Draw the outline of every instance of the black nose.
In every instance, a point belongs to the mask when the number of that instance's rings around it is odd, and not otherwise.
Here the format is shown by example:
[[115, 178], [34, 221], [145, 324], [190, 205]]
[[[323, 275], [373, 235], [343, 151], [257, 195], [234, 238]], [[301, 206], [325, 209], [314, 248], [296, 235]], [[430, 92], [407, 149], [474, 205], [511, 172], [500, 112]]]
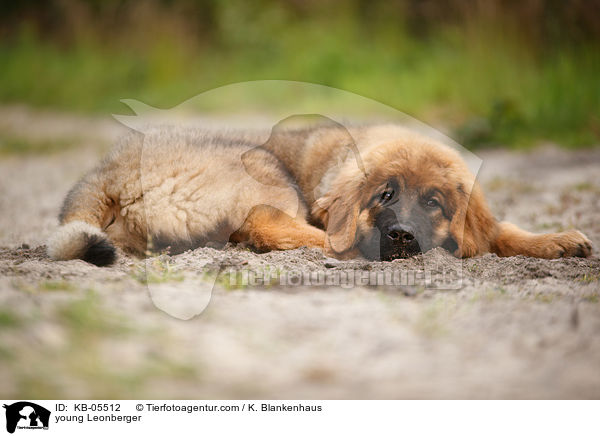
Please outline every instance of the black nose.
[[380, 244], [380, 255], [382, 260], [391, 260], [401, 258], [407, 258], [420, 253], [421, 249], [418, 241], [411, 229], [399, 224], [392, 224], [385, 227], [385, 237], [382, 238]]
[[409, 232], [396, 226], [390, 228], [387, 234], [387, 237], [396, 243], [405, 244], [409, 244], [415, 239], [413, 235]]

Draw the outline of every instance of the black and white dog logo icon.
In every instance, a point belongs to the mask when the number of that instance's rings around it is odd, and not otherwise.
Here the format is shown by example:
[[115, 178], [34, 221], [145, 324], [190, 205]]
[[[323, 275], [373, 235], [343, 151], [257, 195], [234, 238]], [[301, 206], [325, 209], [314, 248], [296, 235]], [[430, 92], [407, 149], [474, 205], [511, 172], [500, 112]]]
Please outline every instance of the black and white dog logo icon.
[[31, 402], [21, 401], [12, 404], [3, 406], [6, 410], [6, 428], [9, 433], [14, 433], [15, 429], [48, 429], [51, 412], [43, 407]]

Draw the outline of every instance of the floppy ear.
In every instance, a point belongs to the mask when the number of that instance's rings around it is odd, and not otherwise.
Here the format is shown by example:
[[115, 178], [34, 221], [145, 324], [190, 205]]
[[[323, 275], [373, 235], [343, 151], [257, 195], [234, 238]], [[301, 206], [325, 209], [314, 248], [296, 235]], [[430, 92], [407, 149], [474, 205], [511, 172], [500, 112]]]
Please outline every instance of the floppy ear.
[[456, 208], [450, 226], [450, 233], [455, 242], [458, 247], [453, 254], [458, 257], [472, 257], [489, 251], [491, 242], [496, 231], [496, 221], [490, 212], [480, 188], [475, 181], [470, 192], [466, 191], [463, 184], [459, 184], [457, 189]]
[[330, 248], [337, 254], [350, 250], [355, 243], [357, 227], [357, 221], [360, 210], [359, 202], [349, 198], [337, 197], [333, 198], [325, 196], [317, 200], [315, 206], [314, 214], [319, 216], [325, 226], [327, 238], [326, 239], [326, 248]]

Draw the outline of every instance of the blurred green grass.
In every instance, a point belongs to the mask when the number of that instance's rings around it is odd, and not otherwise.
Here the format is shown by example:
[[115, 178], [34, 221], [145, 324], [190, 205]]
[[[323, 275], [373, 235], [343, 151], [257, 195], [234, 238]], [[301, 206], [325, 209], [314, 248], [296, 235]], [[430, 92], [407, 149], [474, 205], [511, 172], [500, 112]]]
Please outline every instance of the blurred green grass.
[[[156, 107], [169, 108], [209, 89], [241, 81], [272, 79], [306, 81], [344, 89], [382, 102], [425, 122], [446, 126], [458, 141], [469, 147], [492, 145], [524, 146], [542, 141], [551, 141], [572, 147], [598, 144], [600, 139], [600, 49], [594, 40], [578, 42], [560, 41], [539, 48], [501, 21], [491, 23], [481, 20], [465, 26], [435, 24], [425, 35], [417, 35], [402, 24], [380, 16], [367, 26], [351, 11], [342, 8], [332, 17], [313, 5], [307, 20], [292, 16], [289, 9], [271, 2], [260, 14], [241, 2], [228, 2], [217, 10], [214, 28], [204, 40], [195, 33], [186, 34], [183, 18], [151, 12], [132, 29], [121, 29], [111, 36], [89, 24], [91, 29], [70, 34], [67, 42], [50, 38], [25, 24], [0, 43], [0, 101], [90, 113], [124, 113], [120, 98], [134, 98]], [[277, 95], [268, 99], [277, 105]]]
[[4, 132], [0, 132], [0, 157], [9, 155], [50, 154], [67, 150], [77, 146], [76, 138], [60, 139], [47, 139], [45, 138], [36, 140], [12, 134], [8, 134]]
[[[23, 397], [40, 399], [67, 396], [95, 398], [119, 398], [142, 397], [148, 392], [156, 392], [155, 384], [169, 386], [198, 383], [201, 377], [199, 369], [173, 350], [173, 340], [167, 333], [132, 323], [130, 317], [107, 307], [101, 295], [92, 290], [83, 290], [76, 283], [66, 282], [69, 289], [53, 289], [56, 295], [64, 297], [49, 302], [42, 313], [35, 311], [27, 315], [0, 310], [0, 361], [6, 374], [11, 374], [10, 379], [1, 379], [0, 388], [6, 397]], [[44, 290], [45, 284], [32, 285], [32, 289]], [[136, 349], [134, 355], [128, 351], [132, 348]], [[36, 343], [35, 347], [30, 346], [32, 340]], [[154, 339], [148, 343], [148, 336]]]

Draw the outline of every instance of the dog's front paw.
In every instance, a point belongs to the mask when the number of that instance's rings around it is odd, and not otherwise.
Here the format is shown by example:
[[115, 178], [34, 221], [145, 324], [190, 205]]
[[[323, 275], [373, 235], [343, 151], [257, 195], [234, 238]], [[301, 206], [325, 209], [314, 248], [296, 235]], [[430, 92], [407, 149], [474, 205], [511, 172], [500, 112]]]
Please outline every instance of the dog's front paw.
[[576, 230], [570, 230], [564, 232], [548, 235], [549, 243], [547, 247], [549, 258], [574, 257], [589, 257], [592, 252], [592, 243], [584, 234]]

